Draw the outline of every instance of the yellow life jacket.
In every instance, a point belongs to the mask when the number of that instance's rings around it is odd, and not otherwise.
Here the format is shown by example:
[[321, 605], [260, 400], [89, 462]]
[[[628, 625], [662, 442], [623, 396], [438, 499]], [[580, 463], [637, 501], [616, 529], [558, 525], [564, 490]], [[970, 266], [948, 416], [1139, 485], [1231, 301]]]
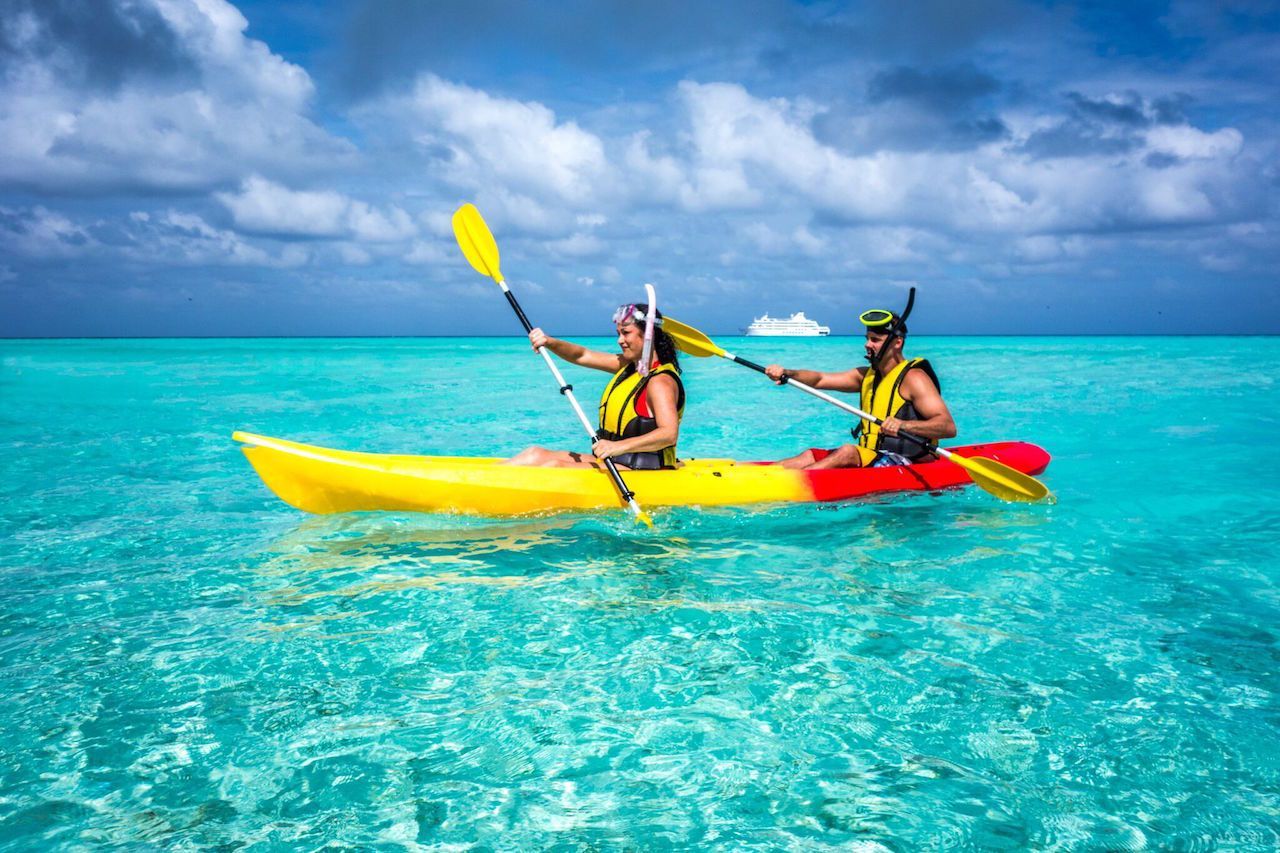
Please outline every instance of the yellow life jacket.
[[[919, 415], [914, 406], [902, 397], [900, 387], [907, 373], [916, 368], [924, 370], [940, 391], [940, 384], [932, 367], [926, 359], [918, 358], [903, 361], [881, 378], [873, 368], [869, 368], [864, 375], [861, 388], [861, 409], [882, 420], [891, 416], [904, 420], [918, 420]], [[916, 459], [930, 453], [917, 444], [900, 438], [882, 435], [878, 425], [865, 421], [860, 421], [859, 426], [852, 431], [860, 446], [878, 452], [887, 452], [899, 454], [909, 459]]]
[[[646, 434], [657, 429], [658, 425], [644, 392], [650, 378], [659, 375], [670, 375], [677, 384], [677, 416], [682, 419], [685, 403], [685, 393], [677, 368], [669, 363], [661, 363], [652, 369], [647, 377], [642, 377], [631, 364], [618, 371], [605, 389], [599, 405], [600, 416], [598, 437], [614, 441]], [[675, 444], [659, 450], [623, 454], [613, 457], [614, 461], [637, 470], [649, 470], [675, 467], [677, 459]], [[642, 405], [643, 412], [636, 407]]]

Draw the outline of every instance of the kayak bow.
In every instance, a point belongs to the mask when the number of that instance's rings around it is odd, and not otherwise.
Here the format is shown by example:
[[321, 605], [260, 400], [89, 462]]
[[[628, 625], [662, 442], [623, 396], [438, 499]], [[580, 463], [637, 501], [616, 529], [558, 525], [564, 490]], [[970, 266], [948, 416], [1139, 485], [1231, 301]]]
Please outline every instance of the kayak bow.
[[[620, 507], [622, 499], [607, 473], [602, 469], [542, 468], [503, 465], [498, 458], [397, 455], [335, 450], [238, 431], [233, 436], [266, 485], [285, 502], [306, 512], [396, 511], [451, 512], [485, 515], [516, 515], [553, 511]], [[627, 482], [645, 506], [702, 506], [835, 501], [882, 493], [935, 490], [973, 483], [970, 475], [960, 466], [944, 459], [911, 466], [805, 471], [727, 459], [688, 460], [676, 471], [628, 471]], [[999, 442], [951, 448], [958, 457], [987, 457], [1026, 474], [1040, 474], [1050, 462], [1049, 453], [1031, 443]]]

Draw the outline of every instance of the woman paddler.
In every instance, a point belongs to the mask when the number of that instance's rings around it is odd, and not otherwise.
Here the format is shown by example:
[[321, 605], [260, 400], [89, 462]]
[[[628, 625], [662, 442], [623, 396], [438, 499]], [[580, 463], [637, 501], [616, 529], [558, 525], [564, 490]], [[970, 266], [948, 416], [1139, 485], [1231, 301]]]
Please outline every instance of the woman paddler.
[[[622, 305], [613, 316], [620, 352], [615, 354], [592, 350], [578, 344], [548, 336], [538, 327], [528, 335], [535, 350], [543, 346], [565, 361], [614, 374], [601, 397], [599, 429], [591, 453], [598, 459], [611, 458], [620, 469], [637, 470], [671, 469], [677, 467], [676, 446], [686, 399], [674, 340], [662, 328], [662, 314], [655, 308], [655, 295], [651, 285], [645, 285], [650, 302]], [[508, 460], [506, 464], [551, 467], [602, 467], [590, 455], [578, 452], [554, 450], [536, 446], [527, 449]]]

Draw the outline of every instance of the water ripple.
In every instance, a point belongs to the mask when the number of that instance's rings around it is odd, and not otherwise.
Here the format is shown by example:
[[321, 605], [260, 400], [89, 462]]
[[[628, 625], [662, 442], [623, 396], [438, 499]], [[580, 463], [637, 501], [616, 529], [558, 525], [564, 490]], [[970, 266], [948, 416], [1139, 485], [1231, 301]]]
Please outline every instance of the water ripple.
[[[1277, 356], [1274, 343], [1224, 345], [1214, 367], [1176, 342], [1098, 342], [1098, 352], [1128, 359], [1150, 352], [1177, 368], [1159, 382], [1098, 358], [1089, 384], [1064, 380], [1034, 414], [974, 390], [998, 386], [980, 344], [958, 339], [938, 346], [970, 378], [955, 401], [976, 433], [1034, 436], [1054, 450], [1055, 507], [1005, 507], [976, 490], [812, 507], [660, 511], [652, 534], [615, 512], [502, 520], [384, 515], [305, 518], [267, 496], [225, 439], [232, 423], [305, 438], [364, 435], [371, 450], [422, 445], [450, 451], [461, 433], [499, 452], [529, 437], [454, 384], [423, 382], [420, 359], [443, 359], [465, 373], [513, 342], [342, 342], [331, 354], [315, 342], [23, 343], [0, 398], [0, 448], [5, 465], [0, 544], [0, 848], [284, 847], [374, 849], [1105, 849], [1270, 850], [1280, 847], [1280, 630], [1280, 497], [1256, 487], [1256, 472], [1221, 460], [1270, 457], [1280, 416], [1275, 389], [1240, 386], [1241, 367]], [[1182, 441], [1209, 435], [1167, 412], [1188, 411], [1209, 392], [1260, 413], [1260, 421], [1220, 435], [1217, 462], [1186, 453]], [[1098, 404], [1095, 382], [1119, 388], [1129, 408], [1083, 435], [1073, 407]], [[1022, 343], [1055, 378], [1078, 376], [1078, 349], [1051, 340]], [[718, 392], [705, 381], [696, 404], [772, 406], [771, 388]], [[690, 441], [718, 456], [731, 436], [690, 413]], [[774, 452], [777, 436], [751, 434], [743, 453]], [[797, 415], [797, 429], [835, 429], [818, 414]], [[518, 369], [484, 393], [503, 393], [527, 379]], [[1012, 376], [1012, 400], [1046, 379]], [[1141, 449], [1111, 430], [1145, 437]]]

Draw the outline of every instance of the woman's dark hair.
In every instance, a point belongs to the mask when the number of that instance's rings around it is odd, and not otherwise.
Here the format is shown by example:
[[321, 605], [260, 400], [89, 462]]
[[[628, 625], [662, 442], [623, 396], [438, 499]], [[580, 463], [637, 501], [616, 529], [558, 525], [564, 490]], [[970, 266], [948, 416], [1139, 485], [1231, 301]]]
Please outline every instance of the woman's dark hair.
[[[660, 362], [671, 364], [678, 372], [682, 372], [678, 358], [678, 350], [673, 338], [659, 325], [655, 330], [653, 338], [653, 346]], [[650, 307], [645, 303], [636, 303], [634, 307], [648, 316]], [[633, 316], [632, 320], [642, 333], [646, 330], [646, 323]], [[660, 319], [664, 316], [660, 310], [655, 310], [656, 317]]]

